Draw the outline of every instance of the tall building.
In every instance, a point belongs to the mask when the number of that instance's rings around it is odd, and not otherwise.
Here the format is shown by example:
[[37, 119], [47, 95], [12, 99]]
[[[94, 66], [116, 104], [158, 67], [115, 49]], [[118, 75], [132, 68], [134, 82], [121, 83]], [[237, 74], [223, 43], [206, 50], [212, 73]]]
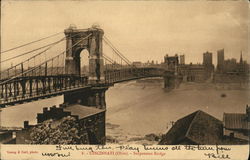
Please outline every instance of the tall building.
[[184, 65], [185, 63], [185, 55], [183, 54], [184, 55], [180, 55], [180, 65]]
[[217, 71], [222, 72], [223, 71], [224, 61], [224, 49], [220, 49], [222, 50], [218, 50], [217, 53]]
[[206, 66], [212, 66], [212, 53], [211, 53], [207, 51], [208, 52], [203, 53], [203, 65]]

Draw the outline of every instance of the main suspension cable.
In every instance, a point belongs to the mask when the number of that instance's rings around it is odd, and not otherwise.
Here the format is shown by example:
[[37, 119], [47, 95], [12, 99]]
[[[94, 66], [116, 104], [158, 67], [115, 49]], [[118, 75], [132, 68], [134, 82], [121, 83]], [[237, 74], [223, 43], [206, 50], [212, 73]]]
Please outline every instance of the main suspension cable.
[[108, 45], [110, 46], [108, 47], [112, 47], [111, 48], [115, 53], [116, 51], [116, 55], [117, 53], [122, 59], [123, 57], [124, 61], [128, 62], [126, 63], [131, 63], [120, 51], [116, 48], [106, 36], [104, 36], [104, 42]]
[[58, 43], [66, 39], [65, 37], [60, 40], [46, 45], [32, 50], [27, 52], [25, 52], [19, 55], [6, 59], [0, 62], [1, 63], [3, 63], [10, 60], [20, 57], [25, 55], [36, 51], [47, 47], [53, 46]]
[[[52, 48], [49, 46], [55, 46], [53, 45], [57, 44], [66, 39], [66, 37], [64, 37], [58, 41], [54, 42], [38, 48], [32, 50], [27, 52], [25, 52], [21, 54], [14, 57], [9, 58], [0, 62], [0, 63], [4, 63], [5, 62], [19, 57], [33, 52], [47, 47]], [[72, 38], [80, 34], [79, 32], [78, 34], [76, 34], [73, 36], [70, 37]], [[43, 54], [43, 52], [44, 51], [40, 52], [40, 54], [39, 53], [36, 55], [40, 55], [42, 52]], [[47, 52], [47, 49], [46, 50]]]
[[44, 50], [29, 58], [24, 61], [22, 61], [22, 62], [17, 64], [14, 66], [4, 70], [4, 71], [1, 72], [7, 71], [5, 70], [9, 70], [21, 64], [25, 63], [25, 62], [30, 60], [42, 54], [43, 53], [44, 53], [53, 47], [57, 44], [64, 40], [66, 38], [64, 38], [60, 40], [51, 45], [47, 48]]
[[8, 49], [4, 51], [0, 52], [0, 54], [14, 50], [28, 45], [41, 41], [47, 39], [58, 35], [64, 32], [60, 32], [55, 34], [54, 34], [47, 37], [42, 38], [28, 43], [22, 45], [9, 49]]

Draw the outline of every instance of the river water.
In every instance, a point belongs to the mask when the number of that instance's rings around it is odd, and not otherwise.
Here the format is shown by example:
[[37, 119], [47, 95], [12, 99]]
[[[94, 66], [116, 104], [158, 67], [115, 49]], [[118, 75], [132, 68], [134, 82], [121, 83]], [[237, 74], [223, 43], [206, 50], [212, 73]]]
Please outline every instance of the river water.
[[[250, 104], [249, 90], [229, 89], [217, 89], [213, 84], [207, 83], [182, 83], [179, 88], [171, 91], [165, 91], [163, 88], [163, 83], [158, 79], [146, 79], [142, 80], [126, 82], [118, 84], [108, 89], [106, 96], [107, 109], [106, 120], [107, 136], [109, 140], [108, 143], [138, 143], [136, 144], [149, 143], [154, 144], [158, 142], [154, 141], [149, 142], [144, 136], [152, 133], [158, 135], [165, 133], [171, 127], [172, 123], [180, 118], [198, 110], [204, 111], [221, 120], [224, 112], [231, 113], [245, 113], [246, 104]], [[43, 107], [48, 107], [62, 103], [64, 97], [60, 96], [52, 98], [2, 109], [1, 116], [1, 126], [14, 127], [19, 127], [23, 126], [23, 121], [28, 120], [32, 124], [36, 124], [36, 114], [41, 113]], [[226, 96], [221, 96], [223, 94]]]

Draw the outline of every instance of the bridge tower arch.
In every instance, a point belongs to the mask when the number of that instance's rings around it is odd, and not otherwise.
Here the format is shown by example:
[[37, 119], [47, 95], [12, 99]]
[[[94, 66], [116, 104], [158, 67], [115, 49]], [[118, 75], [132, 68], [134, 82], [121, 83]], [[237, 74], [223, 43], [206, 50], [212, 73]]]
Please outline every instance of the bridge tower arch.
[[81, 61], [80, 54], [82, 50], [87, 49], [89, 53], [89, 83], [91, 84], [95, 84], [104, 82], [104, 67], [102, 47], [102, 42], [104, 31], [101, 29], [97, 27], [93, 27], [88, 29], [78, 29], [74, 26], [70, 26], [70, 27], [64, 30], [64, 31], [66, 38], [66, 48], [65, 69], [65, 73], [73, 75], [80, 76], [81, 72]]

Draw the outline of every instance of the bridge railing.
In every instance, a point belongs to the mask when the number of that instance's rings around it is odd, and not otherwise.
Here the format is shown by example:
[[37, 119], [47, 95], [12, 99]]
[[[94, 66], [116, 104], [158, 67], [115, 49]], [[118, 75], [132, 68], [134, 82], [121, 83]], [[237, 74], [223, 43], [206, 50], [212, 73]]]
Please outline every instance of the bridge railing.
[[109, 83], [110, 84], [119, 82], [124, 81], [141, 78], [147, 77], [160, 76], [163, 74], [163, 70], [158, 68], [122, 68], [120, 69], [107, 69], [104, 71], [105, 79], [105, 83]]
[[18, 103], [16, 102], [25, 100], [29, 99], [32, 100], [37, 99], [43, 97], [61, 94], [66, 91], [71, 91], [69, 90], [77, 88], [86, 87], [88, 84], [88, 77], [82, 77], [70, 75], [58, 75], [56, 76], [37, 76], [19, 77], [3, 83], [0, 83], [0, 105], [9, 104], [13, 102]]

